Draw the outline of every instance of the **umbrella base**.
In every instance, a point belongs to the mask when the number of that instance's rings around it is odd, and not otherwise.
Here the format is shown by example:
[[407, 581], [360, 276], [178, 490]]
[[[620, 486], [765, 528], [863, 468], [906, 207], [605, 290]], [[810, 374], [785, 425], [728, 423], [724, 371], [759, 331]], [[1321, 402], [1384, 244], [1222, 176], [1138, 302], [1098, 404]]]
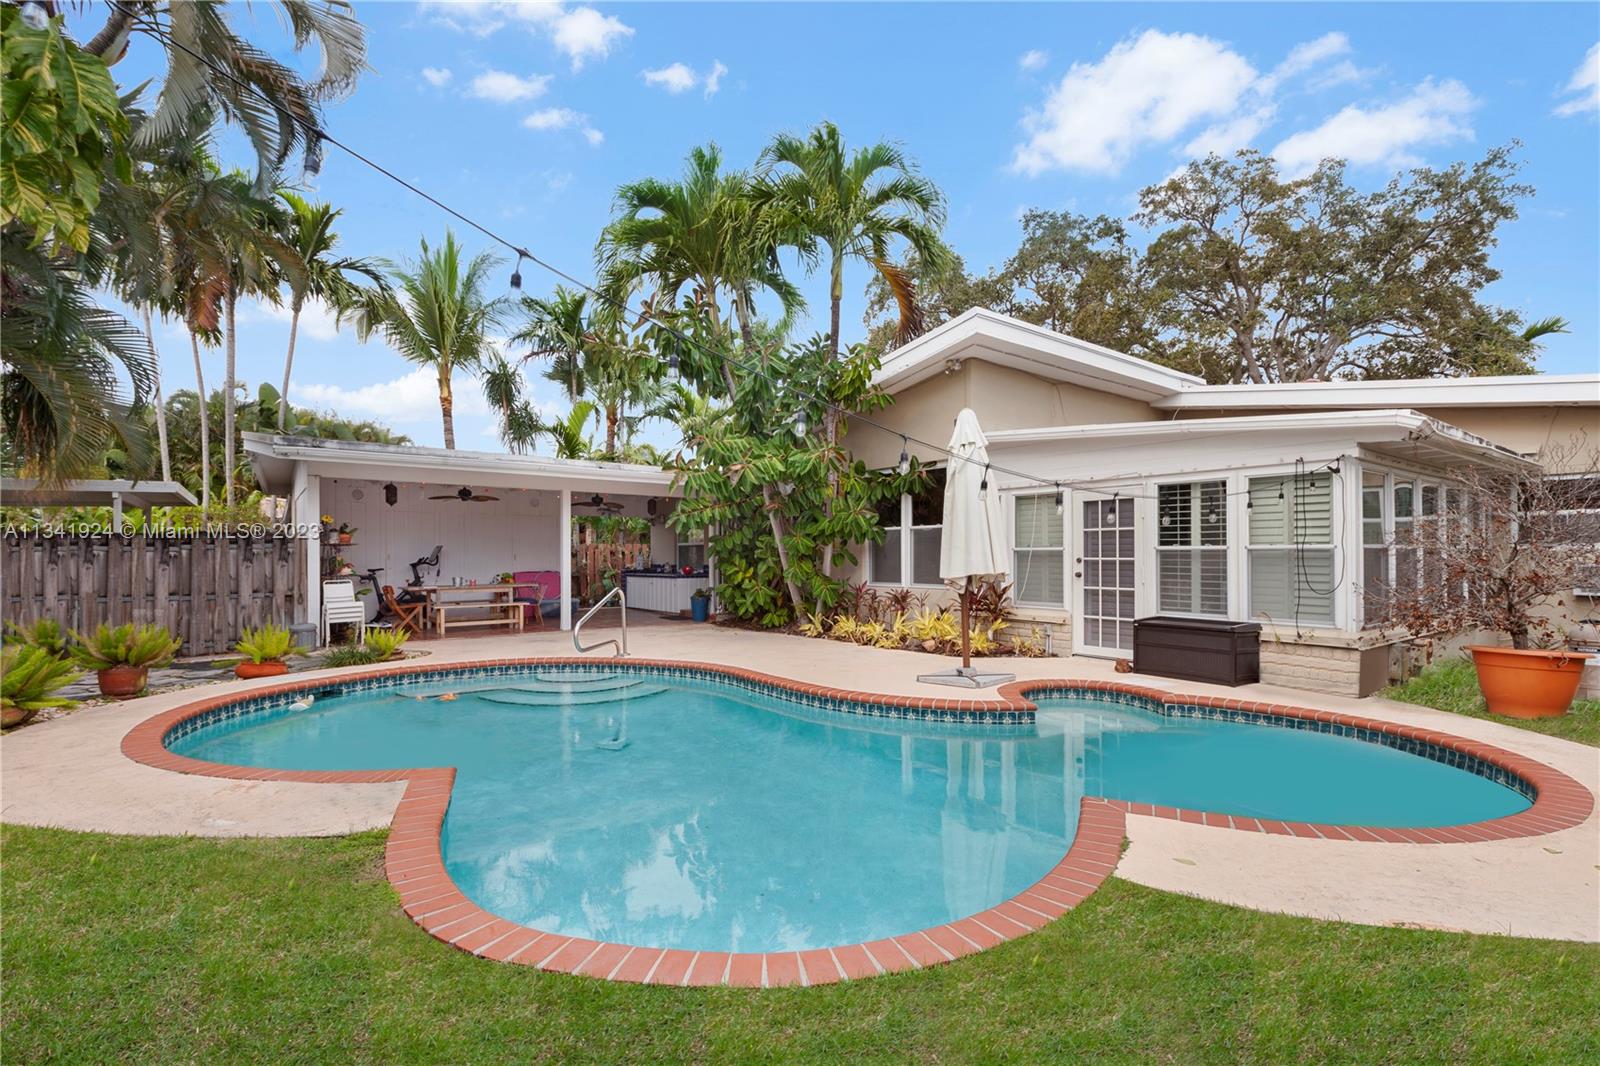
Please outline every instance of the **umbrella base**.
[[1011, 673], [988, 672], [980, 671], [975, 668], [959, 668], [930, 674], [918, 675], [917, 680], [923, 683], [946, 685], [967, 688], [984, 688], [993, 687], [1016, 680], [1016, 675]]

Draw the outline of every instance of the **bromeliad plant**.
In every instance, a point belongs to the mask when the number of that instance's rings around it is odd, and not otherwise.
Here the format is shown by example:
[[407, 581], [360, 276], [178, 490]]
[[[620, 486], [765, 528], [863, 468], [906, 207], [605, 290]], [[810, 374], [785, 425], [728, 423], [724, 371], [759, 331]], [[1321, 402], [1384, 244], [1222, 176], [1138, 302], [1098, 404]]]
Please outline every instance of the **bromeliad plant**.
[[76, 706], [76, 701], [55, 695], [56, 691], [78, 679], [82, 675], [72, 664], [38, 645], [22, 644], [9, 644], [0, 651], [0, 724], [7, 728], [26, 723], [44, 709]]
[[72, 632], [75, 644], [70, 650], [71, 658], [84, 669], [96, 671], [102, 695], [121, 698], [138, 694], [146, 687], [149, 668], [170, 665], [181, 646], [181, 640], [160, 625], [127, 623], [113, 627], [101, 624], [89, 638], [76, 631]]

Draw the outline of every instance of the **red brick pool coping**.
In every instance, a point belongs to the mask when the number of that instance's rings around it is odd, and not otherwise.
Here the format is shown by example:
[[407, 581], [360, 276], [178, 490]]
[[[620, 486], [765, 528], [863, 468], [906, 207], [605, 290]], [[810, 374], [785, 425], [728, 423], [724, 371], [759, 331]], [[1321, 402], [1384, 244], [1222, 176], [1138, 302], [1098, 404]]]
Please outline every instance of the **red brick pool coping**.
[[1510, 771], [1534, 789], [1533, 805], [1518, 814], [1465, 825], [1423, 829], [1399, 829], [1290, 822], [1226, 815], [1095, 797], [1082, 797], [1077, 835], [1063, 859], [1032, 887], [988, 910], [939, 926], [865, 943], [796, 952], [751, 953], [697, 952], [603, 942], [525, 927], [478, 907], [459, 890], [443, 865], [441, 833], [455, 777], [454, 768], [417, 768], [380, 771], [292, 771], [219, 764], [178, 755], [165, 748], [164, 737], [187, 719], [246, 700], [325, 688], [342, 682], [514, 666], [597, 664], [596, 660], [567, 656], [406, 665], [268, 686], [197, 700], [155, 715], [132, 728], [122, 740], [123, 755], [144, 765], [175, 772], [232, 779], [311, 783], [406, 783], [386, 844], [385, 871], [406, 914], [436, 939], [483, 958], [612, 980], [668, 985], [766, 987], [824, 984], [937, 965], [1033, 932], [1088, 898], [1116, 867], [1124, 840], [1126, 814], [1160, 817], [1213, 827], [1325, 840], [1431, 844], [1475, 842], [1539, 835], [1583, 824], [1594, 807], [1594, 796], [1571, 776], [1514, 752], [1445, 733], [1333, 712], [1220, 697], [1189, 696], [1120, 682], [1050, 679], [1013, 682], [1000, 688], [997, 699], [930, 698], [873, 694], [799, 682], [737, 667], [672, 660], [631, 659], [619, 666], [682, 669], [783, 688], [794, 693], [892, 708], [1005, 712], [1034, 711], [1028, 692], [1063, 689], [1130, 694], [1166, 704], [1211, 707], [1358, 728], [1458, 751]]

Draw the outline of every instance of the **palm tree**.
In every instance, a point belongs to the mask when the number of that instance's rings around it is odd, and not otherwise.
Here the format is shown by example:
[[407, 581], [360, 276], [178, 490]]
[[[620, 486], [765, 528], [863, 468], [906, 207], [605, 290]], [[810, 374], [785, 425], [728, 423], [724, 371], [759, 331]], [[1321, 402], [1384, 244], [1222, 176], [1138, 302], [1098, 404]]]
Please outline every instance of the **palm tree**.
[[[727, 293], [742, 337], [750, 342], [754, 293], [765, 288], [777, 296], [787, 317], [804, 306], [799, 291], [783, 276], [775, 253], [788, 234], [780, 223], [761, 220], [748, 174], [722, 171], [722, 152], [713, 144], [691, 150], [679, 182], [648, 178], [621, 186], [615, 197], [616, 218], [603, 230], [596, 256], [608, 289], [616, 297], [623, 297], [642, 286], [650, 288], [650, 304], [672, 307], [685, 295], [706, 314], [714, 331], [721, 331], [727, 324], [721, 313], [720, 294]], [[731, 393], [733, 385], [732, 369], [722, 360], [718, 375]]]
[[826, 250], [830, 280], [830, 352], [836, 360], [841, 349], [840, 323], [845, 263], [852, 258], [866, 261], [883, 276], [900, 305], [902, 339], [909, 339], [921, 325], [909, 279], [892, 262], [892, 245], [902, 239], [925, 264], [941, 262], [946, 252], [938, 234], [944, 220], [943, 196], [934, 184], [916, 173], [913, 163], [895, 146], [881, 142], [849, 153], [835, 124], [824, 121], [804, 139], [780, 134], [761, 155], [761, 197], [769, 201], [768, 225], [778, 225], [782, 234], [804, 233], [815, 243], [802, 248], [812, 259]]
[[547, 379], [566, 386], [570, 401], [585, 393], [595, 396], [605, 421], [605, 455], [616, 455], [620, 436], [630, 437], [639, 419], [628, 414], [629, 407], [648, 405], [658, 392], [664, 371], [660, 360], [632, 341], [616, 307], [603, 302], [591, 309], [587, 295], [560, 286], [550, 299], [524, 298], [522, 307], [526, 317], [524, 327], [511, 337], [509, 344], [533, 346], [525, 358], [550, 358], [551, 364], [545, 375]]
[[566, 417], [540, 422], [539, 433], [551, 439], [555, 457], [563, 459], [580, 459], [590, 457], [593, 453], [593, 446], [585, 431], [586, 424], [599, 413], [595, 404], [585, 399], [575, 402]]
[[389, 266], [394, 290], [368, 293], [355, 317], [357, 332], [363, 341], [377, 330], [408, 360], [436, 370], [445, 448], [454, 449], [452, 376], [455, 369], [478, 369], [490, 351], [488, 331], [503, 320], [507, 304], [503, 298], [488, 299], [484, 293], [486, 277], [501, 260], [488, 252], [481, 253], [463, 265], [461, 247], [448, 229], [444, 243], [436, 250], [421, 240], [419, 259], [406, 266]]
[[524, 382], [521, 369], [500, 356], [484, 367], [480, 380], [486, 400], [500, 416], [500, 438], [510, 452], [523, 454], [533, 447], [537, 438], [542, 432], [542, 425], [536, 411], [524, 396]]
[[[289, 393], [299, 320], [307, 297], [317, 298], [340, 315], [355, 305], [358, 295], [346, 273], [356, 273], [377, 284], [383, 284], [382, 275], [374, 262], [368, 259], [331, 256], [339, 238], [331, 228], [343, 211], [325, 203], [311, 203], [293, 192], [280, 190], [279, 196], [290, 209], [281, 216], [285, 227], [280, 237], [296, 252], [304, 271], [297, 280], [290, 280], [290, 328], [280, 397], [286, 401]], [[277, 432], [284, 432], [288, 404], [284, 401], [278, 405]]]
[[132, 31], [142, 30], [166, 49], [166, 68], [156, 110], [137, 138], [146, 145], [165, 140], [184, 127], [196, 111], [205, 108], [242, 127], [258, 156], [256, 192], [266, 195], [275, 174], [297, 147], [303, 151], [306, 170], [314, 172], [321, 163], [321, 103], [347, 94], [366, 65], [365, 33], [350, 4], [342, 0], [276, 0], [297, 49], [313, 43], [320, 52], [319, 74], [309, 81], [237, 33], [229, 22], [228, 5], [218, 0], [191, 0], [162, 4], [128, 1], [111, 5], [107, 21], [83, 48], [112, 66], [125, 56]]

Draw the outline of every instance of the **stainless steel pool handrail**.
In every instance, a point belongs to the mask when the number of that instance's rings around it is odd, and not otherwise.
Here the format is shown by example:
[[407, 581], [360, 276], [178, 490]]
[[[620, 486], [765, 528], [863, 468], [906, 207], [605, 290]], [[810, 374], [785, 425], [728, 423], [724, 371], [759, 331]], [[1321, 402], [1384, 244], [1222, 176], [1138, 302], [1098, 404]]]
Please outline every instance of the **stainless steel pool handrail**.
[[[610, 644], [617, 647], [616, 657], [624, 657], [628, 656], [627, 643], [626, 600], [622, 586], [618, 586], [590, 608], [574, 626], [572, 632], [574, 646], [579, 653], [587, 653]], [[614, 638], [599, 641], [589, 646], [582, 645], [580, 635], [583, 625], [614, 597], [619, 601], [621, 625], [620, 641]]]

